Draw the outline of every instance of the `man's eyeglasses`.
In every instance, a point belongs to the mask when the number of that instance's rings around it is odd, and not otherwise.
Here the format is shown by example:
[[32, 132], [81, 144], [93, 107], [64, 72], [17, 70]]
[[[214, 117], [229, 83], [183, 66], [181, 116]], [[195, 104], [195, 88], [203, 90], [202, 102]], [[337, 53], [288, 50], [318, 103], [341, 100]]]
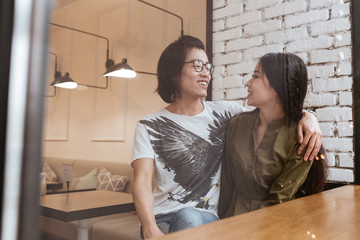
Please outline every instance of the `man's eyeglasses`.
[[196, 59], [186, 62], [183, 63], [193, 63], [193, 66], [196, 72], [201, 72], [204, 68], [205, 66], [205, 68], [209, 74], [212, 74], [214, 70], [214, 64], [213, 66], [210, 62], [204, 63], [200, 60], [199, 59]]

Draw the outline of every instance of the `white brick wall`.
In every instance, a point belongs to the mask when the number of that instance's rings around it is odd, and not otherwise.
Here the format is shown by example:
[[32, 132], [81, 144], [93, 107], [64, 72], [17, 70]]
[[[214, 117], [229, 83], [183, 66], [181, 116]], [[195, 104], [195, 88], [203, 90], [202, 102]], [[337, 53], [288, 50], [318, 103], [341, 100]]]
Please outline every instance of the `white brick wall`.
[[299, 27], [301, 28], [296, 28], [278, 31], [265, 34], [266, 44], [277, 43], [282, 43], [297, 40], [301, 39], [305, 39], [309, 37], [308, 31], [306, 27]]
[[256, 35], [262, 33], [267, 33], [272, 31], [281, 29], [281, 21], [279, 20], [269, 20], [269, 21], [258, 23], [251, 23], [244, 26], [244, 32], [247, 36]]
[[222, 7], [224, 7], [226, 3], [225, 0], [214, 0], [213, 3], [213, 8], [216, 9]]
[[316, 49], [321, 49], [330, 48], [333, 41], [334, 41], [332, 37], [328, 36], [320, 36], [322, 37], [308, 39], [304, 40], [296, 40], [292, 42], [289, 43], [286, 47], [286, 51], [294, 53], [302, 51], [306, 51]]
[[336, 105], [337, 99], [337, 95], [332, 93], [315, 94], [309, 93], [308, 93], [306, 97], [304, 102], [304, 106], [305, 108], [318, 107], [331, 106]]
[[335, 74], [335, 70], [336, 64], [329, 64], [325, 65], [312, 65], [308, 66], [308, 77], [311, 79], [321, 78], [322, 79], [327, 79], [333, 77]]
[[323, 144], [327, 152], [327, 160], [330, 167], [328, 181], [354, 182], [353, 171], [354, 166], [352, 102], [352, 64], [350, 0], [330, 0], [214, 0], [213, 45], [213, 62], [216, 67], [213, 76], [213, 100], [231, 100], [236, 101], [245, 106], [247, 93], [244, 85], [250, 78], [259, 58], [269, 52], [289, 52], [294, 53], [301, 57], [307, 65], [309, 81], [308, 92], [304, 105], [305, 108], [311, 108], [316, 110], [317, 116], [323, 135]]
[[340, 154], [339, 155], [339, 166], [342, 167], [353, 168], [354, 166], [354, 155], [352, 154], [346, 153], [342, 153]]
[[295, 15], [290, 15], [285, 17], [285, 24], [286, 28], [293, 27], [310, 23], [322, 20], [328, 20], [329, 16], [329, 12], [328, 9], [324, 9], [320, 10], [312, 10], [312, 11], [299, 14]]
[[214, 42], [220, 41], [224, 41], [232, 39], [236, 39], [242, 36], [242, 32], [241, 28], [234, 28], [236, 29], [231, 29], [220, 32], [215, 33], [213, 34], [213, 38]]
[[351, 106], [352, 104], [352, 92], [341, 92], [339, 95], [339, 103], [340, 105]]
[[331, 18], [340, 18], [345, 16], [349, 16], [350, 14], [350, 3], [345, 3], [347, 4], [339, 4], [331, 7]]
[[240, 26], [250, 23], [257, 22], [261, 19], [261, 12], [259, 11], [252, 11], [239, 15], [240, 16], [229, 17], [227, 20], [227, 25], [225, 25], [229, 28]]
[[219, 76], [218, 78], [214, 78], [212, 81], [212, 88], [215, 89], [219, 89], [223, 88], [223, 78], [222, 80]]
[[326, 145], [326, 150], [330, 152], [351, 152], [353, 149], [353, 139], [351, 138], [323, 138], [323, 143], [325, 147]]
[[328, 107], [324, 108], [320, 108], [316, 110], [318, 121], [329, 121], [333, 122], [346, 121], [352, 121], [352, 109], [348, 107]]
[[223, 53], [225, 50], [225, 43], [223, 42], [215, 42], [213, 45], [213, 54], [219, 53]]
[[339, 137], [352, 137], [353, 135], [353, 123], [351, 122], [342, 122], [338, 124], [338, 129]]
[[262, 9], [269, 6], [274, 5], [274, 4], [282, 2], [282, 0], [258, 0], [256, 1], [252, 0], [248, 0], [246, 1], [242, 1], [245, 3], [245, 7], [247, 10]]
[[261, 36], [256, 36], [258, 37], [250, 38], [243, 38], [232, 40], [229, 41], [226, 46], [226, 50], [229, 52], [234, 51], [246, 49], [256, 46], [261, 46], [263, 43], [263, 37]]
[[343, 46], [347, 45], [351, 45], [351, 34], [349, 31], [347, 32], [338, 33], [335, 37], [336, 37], [335, 43], [335, 47]]
[[331, 7], [329, 6], [334, 5], [340, 2], [339, 1], [339, 0], [311, 0], [310, 3], [310, 7], [312, 8], [327, 7]]
[[219, 19], [221, 20], [215, 21], [213, 23], [213, 31], [218, 31], [223, 30], [225, 29], [225, 25], [224, 20], [223, 20]]
[[220, 63], [224, 64], [235, 63], [240, 61], [241, 57], [241, 53], [237, 52], [231, 52], [227, 54], [223, 54], [215, 55], [216, 56], [216, 60], [214, 59], [213, 63], [216, 64]]
[[302, 0], [297, 0], [299, 1], [287, 2], [281, 3], [274, 6], [273, 7], [265, 8], [264, 13], [264, 17], [265, 19], [272, 18], [285, 15], [291, 14], [297, 12], [304, 11], [306, 8], [306, 2]]
[[227, 16], [235, 15], [243, 12], [243, 9], [242, 4], [230, 4], [232, 5], [228, 5], [223, 8], [219, 8], [219, 9], [213, 11], [213, 19], [216, 19], [221, 18]]
[[245, 62], [233, 65], [227, 65], [228, 75], [241, 74], [250, 73], [248, 72], [255, 68], [256, 64], [256, 62], [254, 61], [247, 61], [249, 62]]
[[331, 154], [327, 153], [326, 155], [328, 167], [335, 167], [336, 163], [335, 155], [333, 154]]
[[347, 19], [334, 19], [329, 21], [316, 23], [311, 24], [311, 32], [312, 36], [316, 36], [324, 34], [331, 34], [342, 31], [349, 30], [350, 30], [351, 25], [350, 23], [350, 19], [346, 18]]
[[[314, 93], [326, 92], [330, 92], [345, 91], [349, 90], [350, 92], [352, 88], [352, 81], [353, 81], [351, 77], [340, 77], [342, 78], [338, 78], [318, 79], [314, 79], [312, 82], [313, 89], [312, 89]], [[349, 104], [350, 105], [352, 104], [352, 100]]]
[[334, 168], [329, 168], [329, 174], [328, 179], [329, 181], [342, 182], [354, 182], [354, 174], [353, 170], [348, 169]]
[[321, 130], [323, 137], [333, 137], [334, 135], [334, 130], [335, 128], [333, 123], [325, 122], [326, 123], [321, 122], [320, 125]]
[[341, 61], [342, 60], [349, 60], [351, 57], [351, 49], [345, 47], [343, 48], [334, 49], [328, 50], [318, 50], [310, 52], [310, 63], [314, 64], [318, 63], [337, 62]]
[[223, 87], [226, 88], [240, 88], [242, 85], [242, 78], [238, 75], [233, 75], [235, 76], [231, 76], [224, 79]]

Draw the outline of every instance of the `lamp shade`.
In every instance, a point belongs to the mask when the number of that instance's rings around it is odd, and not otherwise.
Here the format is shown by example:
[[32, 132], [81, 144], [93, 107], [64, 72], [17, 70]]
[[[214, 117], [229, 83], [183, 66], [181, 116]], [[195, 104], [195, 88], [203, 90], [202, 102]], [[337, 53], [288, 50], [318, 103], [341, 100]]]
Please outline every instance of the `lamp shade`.
[[76, 82], [69, 77], [69, 73], [67, 71], [64, 76], [56, 78], [50, 85], [62, 88], [73, 89], [77, 87], [79, 85]]
[[125, 58], [123, 58], [121, 63], [114, 65], [108, 68], [106, 72], [105, 72], [103, 76], [106, 77], [106, 76], [111, 77], [115, 77], [130, 78], [134, 78], [136, 75], [135, 71], [127, 64], [127, 59]]

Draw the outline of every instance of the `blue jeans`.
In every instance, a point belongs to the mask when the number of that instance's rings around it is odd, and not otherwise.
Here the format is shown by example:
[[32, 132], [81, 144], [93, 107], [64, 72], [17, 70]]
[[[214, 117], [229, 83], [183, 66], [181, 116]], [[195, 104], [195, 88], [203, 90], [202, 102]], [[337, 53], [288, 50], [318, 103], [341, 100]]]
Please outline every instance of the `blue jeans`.
[[[178, 231], [185, 229], [194, 227], [206, 224], [220, 219], [217, 216], [209, 212], [200, 210], [190, 207], [185, 207], [177, 212], [168, 214], [160, 215], [155, 216], [157, 224], [160, 230], [165, 234]], [[141, 227], [141, 237], [143, 240], [143, 233]]]

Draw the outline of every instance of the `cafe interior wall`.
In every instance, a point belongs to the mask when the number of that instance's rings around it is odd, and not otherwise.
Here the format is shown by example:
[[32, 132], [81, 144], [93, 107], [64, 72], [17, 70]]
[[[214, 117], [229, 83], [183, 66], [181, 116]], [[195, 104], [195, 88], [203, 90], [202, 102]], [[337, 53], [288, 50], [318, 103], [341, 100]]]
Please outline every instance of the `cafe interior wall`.
[[[157, 110], [166, 105], [155, 91], [157, 84], [156, 76], [151, 75], [139, 74], [133, 79], [117, 78], [110, 78], [108, 89], [100, 89], [82, 86], [81, 84], [100, 86], [105, 86], [105, 78], [101, 76], [105, 72], [106, 50], [106, 40], [58, 27], [49, 24], [49, 52], [57, 54], [57, 70], [63, 74], [69, 72], [70, 77], [81, 86], [73, 90], [57, 88], [55, 97], [46, 97], [46, 101], [44, 119], [43, 156], [48, 157], [125, 162], [131, 162], [132, 143], [136, 122], [143, 116]], [[180, 22], [178, 18], [135, 0], [109, 0], [103, 1], [89, 0], [70, 1], [65, 5], [54, 8], [51, 14], [51, 22], [93, 33], [108, 38], [110, 42], [110, 58], [117, 63], [126, 57], [129, 65], [135, 70], [156, 73], [157, 62], [163, 49], [170, 43], [180, 36]], [[193, 0], [153, 0], [148, 2], [181, 16], [184, 20], [184, 33], [193, 35], [206, 42], [206, 0]], [[54, 79], [55, 61], [54, 55], [48, 54], [47, 74], [48, 84]], [[53, 86], [48, 86], [45, 95], [50, 96], [55, 92]]]

